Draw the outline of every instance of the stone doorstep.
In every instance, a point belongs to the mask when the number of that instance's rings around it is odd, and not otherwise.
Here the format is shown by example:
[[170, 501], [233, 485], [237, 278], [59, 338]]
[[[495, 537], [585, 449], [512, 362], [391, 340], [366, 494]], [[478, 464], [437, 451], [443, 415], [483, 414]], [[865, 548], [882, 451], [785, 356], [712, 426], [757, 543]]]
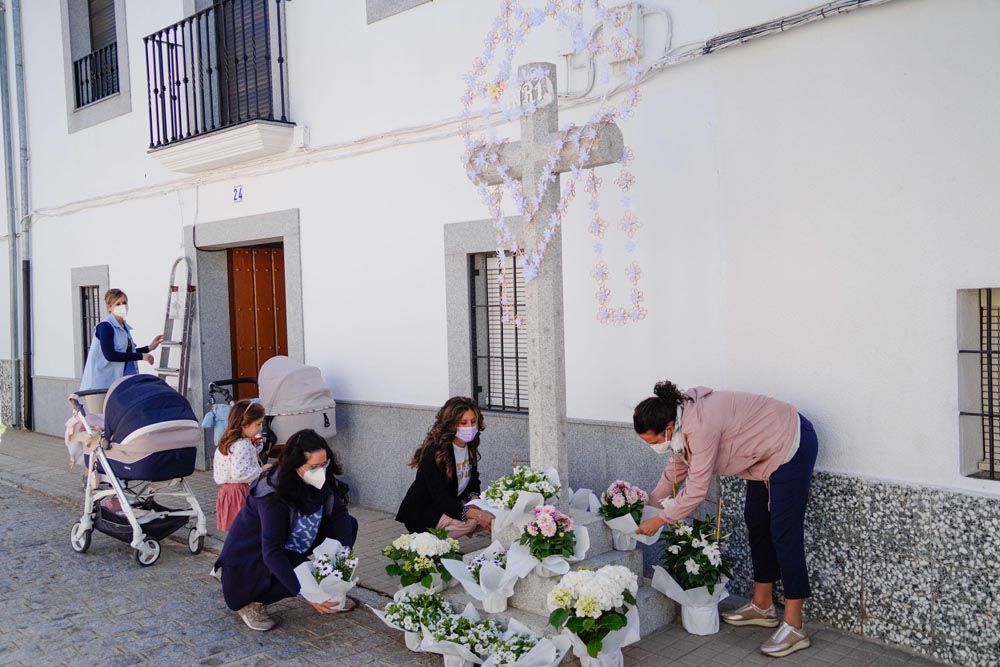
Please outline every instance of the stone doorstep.
[[[483, 618], [493, 619], [505, 627], [510, 619], [516, 619], [533, 631], [539, 634], [551, 634], [553, 630], [548, 624], [548, 614], [544, 598], [539, 606], [528, 609], [509, 606], [506, 612], [495, 614], [486, 614], [481, 608], [477, 600], [470, 597], [460, 585], [445, 591], [443, 595], [459, 612], [471, 603]], [[646, 637], [667, 627], [673, 622], [676, 616], [676, 604], [650, 587], [648, 580], [644, 580], [640, 586], [636, 598], [639, 612], [641, 637]], [[554, 583], [559, 578], [552, 578]]]

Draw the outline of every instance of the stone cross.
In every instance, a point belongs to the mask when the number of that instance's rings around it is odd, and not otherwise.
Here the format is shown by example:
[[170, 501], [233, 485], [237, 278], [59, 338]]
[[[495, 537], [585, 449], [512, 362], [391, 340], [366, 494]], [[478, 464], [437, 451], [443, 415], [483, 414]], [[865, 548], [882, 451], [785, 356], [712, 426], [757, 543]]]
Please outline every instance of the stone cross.
[[[549, 241], [536, 278], [526, 284], [525, 295], [526, 344], [529, 410], [529, 448], [531, 466], [541, 469], [556, 468], [565, 490], [569, 484], [568, 458], [565, 440], [566, 405], [561, 235], [557, 235]], [[558, 108], [555, 64], [533, 63], [519, 67], [521, 104], [533, 102], [537, 110], [521, 119], [521, 141], [504, 144], [500, 153], [500, 162], [506, 165], [510, 176], [522, 181], [526, 196], [535, 193], [553, 144], [558, 137]], [[560, 199], [559, 173], [569, 172], [577, 162], [579, 148], [566, 143], [555, 170], [556, 180], [547, 184], [533, 223], [525, 225], [525, 250], [529, 252], [541, 242], [546, 224], [556, 209]], [[580, 168], [596, 167], [620, 161], [625, 146], [620, 129], [615, 124], [601, 124], [587, 161]], [[503, 181], [494, 166], [484, 174], [484, 181], [495, 186]], [[526, 81], [529, 70], [540, 67], [544, 73], [542, 80]]]

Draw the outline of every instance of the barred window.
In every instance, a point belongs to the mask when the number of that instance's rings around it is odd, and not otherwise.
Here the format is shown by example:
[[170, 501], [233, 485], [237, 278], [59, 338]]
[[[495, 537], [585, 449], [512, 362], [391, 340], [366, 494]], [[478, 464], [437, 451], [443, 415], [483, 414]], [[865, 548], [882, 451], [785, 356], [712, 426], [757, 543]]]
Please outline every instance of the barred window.
[[[978, 471], [974, 476], [997, 480], [1000, 475], [1000, 288], [986, 288], [970, 291], [973, 302], [966, 310], [966, 334], [960, 344], [960, 356], [971, 363], [960, 363], [960, 380], [966, 389], [966, 410], [961, 412], [962, 419], [972, 419], [979, 423], [974, 427], [962, 431], [967, 440], [982, 440], [976, 443]], [[975, 410], [969, 410], [975, 398]], [[974, 340], [977, 344], [970, 347], [969, 343]], [[971, 321], [974, 313], [978, 321]]]
[[98, 285], [80, 286], [81, 314], [82, 327], [81, 331], [83, 364], [85, 365], [90, 346], [94, 336], [96, 327], [101, 320], [101, 306], [100, 289]]
[[[511, 323], [502, 323], [499, 277], [500, 272], [496, 255], [491, 253], [469, 255], [469, 274], [471, 314], [472, 396], [486, 410], [524, 413], [528, 411], [526, 340], [524, 327], [518, 328]], [[507, 255], [505, 269], [510, 285], [508, 295], [515, 313], [523, 308], [525, 291], [520, 258]]]

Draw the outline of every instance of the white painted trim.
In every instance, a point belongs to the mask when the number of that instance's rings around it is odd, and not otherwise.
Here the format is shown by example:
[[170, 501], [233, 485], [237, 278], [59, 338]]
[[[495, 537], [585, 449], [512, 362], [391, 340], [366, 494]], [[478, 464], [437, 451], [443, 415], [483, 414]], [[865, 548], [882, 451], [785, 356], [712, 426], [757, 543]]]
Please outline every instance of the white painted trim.
[[197, 421], [191, 420], [171, 420], [148, 425], [135, 430], [131, 433], [118, 444], [122, 446], [129, 444], [132, 440], [155, 431], [164, 430], [167, 428], [184, 427], [194, 428], [200, 430], [200, 425]]
[[235, 127], [210, 133], [204, 136], [191, 138], [170, 146], [149, 150], [149, 154], [173, 171], [192, 173], [209, 170], [257, 158], [284, 153], [291, 147], [295, 127], [289, 124], [258, 120], [254, 120]]

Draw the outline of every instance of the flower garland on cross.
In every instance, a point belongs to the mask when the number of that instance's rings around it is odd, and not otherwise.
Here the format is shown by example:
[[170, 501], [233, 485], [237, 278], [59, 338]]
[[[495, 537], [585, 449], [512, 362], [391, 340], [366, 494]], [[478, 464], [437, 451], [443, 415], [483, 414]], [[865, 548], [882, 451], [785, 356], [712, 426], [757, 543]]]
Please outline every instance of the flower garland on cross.
[[[525, 9], [518, 0], [501, 0], [501, 9], [486, 38], [484, 52], [474, 60], [472, 70], [466, 74], [460, 132], [465, 147], [464, 160], [466, 170], [490, 212], [496, 228], [498, 278], [502, 322], [520, 327], [525, 323], [509, 296], [508, 255], [523, 257], [523, 273], [526, 283], [536, 278], [550, 241], [555, 237], [576, 193], [576, 186], [600, 134], [596, 128], [631, 116], [641, 97], [637, 86], [644, 69], [639, 62], [639, 39], [628, 30], [630, 7], [605, 8], [600, 0], [587, 0], [598, 24], [589, 32], [584, 29], [584, 0], [547, 0], [543, 8]], [[498, 138], [496, 119], [506, 123], [534, 113], [538, 107], [536, 95], [525, 95], [525, 101], [502, 107], [501, 100], [508, 89], [519, 90], [525, 85], [534, 86], [543, 94], [541, 82], [546, 78], [541, 68], [533, 68], [520, 80], [513, 71], [513, 57], [533, 29], [552, 19], [571, 32], [575, 54], [588, 54], [596, 68], [599, 56], [606, 55], [611, 62], [626, 62], [627, 89], [619, 105], [609, 103], [607, 91], [598, 109], [582, 127], [570, 123], [561, 129], [553, 143], [537, 184], [525, 184], [511, 175], [499, 154], [507, 139]], [[609, 224], [601, 214], [599, 193], [602, 179], [590, 168], [585, 180], [591, 214], [590, 232], [594, 238], [595, 267], [591, 275], [596, 282], [597, 318], [602, 323], [625, 324], [645, 318], [644, 296], [639, 286], [643, 274], [638, 260], [633, 259], [624, 270], [631, 287], [628, 305], [612, 305], [610, 287], [611, 271], [604, 257], [604, 239]], [[556, 168], [565, 147], [571, 146], [577, 157], [570, 169], [555, 212], [546, 222], [538, 247], [525, 250], [514, 236], [502, 203], [506, 192], [527, 224], [543, 224], [535, 218], [546, 190], [557, 178]], [[636, 180], [630, 169], [635, 154], [626, 146], [615, 185], [621, 190], [623, 213], [618, 228], [626, 235], [625, 252], [632, 257], [636, 256], [639, 222], [629, 193]], [[473, 107], [479, 99], [486, 105], [478, 112], [485, 126], [485, 133], [473, 135]], [[492, 168], [500, 175], [501, 183], [491, 187], [483, 176]], [[606, 85], [611, 76], [606, 63], [601, 78]], [[499, 50], [503, 60], [491, 68]]]

